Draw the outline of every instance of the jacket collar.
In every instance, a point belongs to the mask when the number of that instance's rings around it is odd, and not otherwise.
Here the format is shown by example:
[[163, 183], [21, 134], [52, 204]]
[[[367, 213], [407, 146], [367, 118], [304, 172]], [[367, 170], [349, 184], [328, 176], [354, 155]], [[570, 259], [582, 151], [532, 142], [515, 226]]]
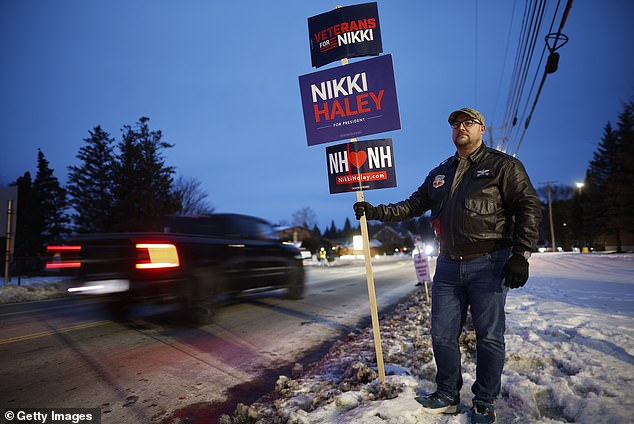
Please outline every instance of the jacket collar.
[[[484, 141], [483, 141], [476, 151], [470, 154], [467, 159], [473, 163], [478, 163], [482, 159], [486, 152], [486, 147]], [[451, 165], [455, 164], [460, 160], [457, 152], [448, 160]]]
[[473, 163], [478, 163], [484, 156], [487, 150], [484, 142], [484, 140], [476, 151], [475, 151], [469, 156], [469, 160]]

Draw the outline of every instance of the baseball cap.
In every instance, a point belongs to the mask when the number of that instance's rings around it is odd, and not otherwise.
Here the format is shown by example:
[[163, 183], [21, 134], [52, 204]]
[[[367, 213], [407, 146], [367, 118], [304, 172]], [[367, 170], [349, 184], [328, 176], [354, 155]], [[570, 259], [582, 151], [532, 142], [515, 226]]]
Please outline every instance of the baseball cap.
[[455, 120], [456, 116], [461, 113], [468, 115], [471, 118], [479, 121], [480, 122], [484, 125], [485, 125], [485, 121], [483, 115], [478, 111], [474, 109], [470, 108], [461, 108], [461, 109], [453, 111], [449, 116], [448, 118], [448, 122], [451, 123]]

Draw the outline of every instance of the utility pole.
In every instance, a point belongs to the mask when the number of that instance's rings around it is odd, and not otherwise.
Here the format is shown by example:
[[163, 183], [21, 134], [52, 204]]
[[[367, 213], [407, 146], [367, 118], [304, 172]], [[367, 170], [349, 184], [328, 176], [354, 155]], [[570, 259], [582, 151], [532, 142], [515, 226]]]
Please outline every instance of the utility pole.
[[3, 286], [6, 287], [8, 283], [9, 279], [9, 266], [11, 258], [12, 234], [11, 227], [12, 229], [13, 207], [13, 200], [9, 199], [7, 202], [7, 220], [6, 243], [4, 263], [5, 264], [4, 271], [4, 282]]
[[551, 190], [551, 185], [556, 183], [559, 181], [549, 181], [545, 182], [538, 183], [542, 185], [546, 185], [547, 193], [548, 204], [549, 218], [550, 228], [552, 247], [552, 251], [555, 252], [556, 251], [555, 236], [553, 219], [552, 214]]
[[[506, 150], [504, 133], [505, 133], [505, 126], [497, 127], [493, 127], [492, 123], [486, 127], [489, 137], [488, 139], [489, 147], [497, 150], [504, 151]], [[493, 132], [494, 128], [496, 130], [500, 130], [500, 135], [494, 136]]]
[[490, 148], [494, 148], [493, 130], [493, 128], [492, 126], [489, 130], [489, 146]]

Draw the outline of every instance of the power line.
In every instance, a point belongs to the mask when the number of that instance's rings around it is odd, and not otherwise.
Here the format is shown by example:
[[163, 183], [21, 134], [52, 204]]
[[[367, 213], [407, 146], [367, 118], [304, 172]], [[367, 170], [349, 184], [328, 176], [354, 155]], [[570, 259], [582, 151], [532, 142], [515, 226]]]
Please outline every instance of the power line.
[[534, 30], [535, 15], [537, 8], [535, 1], [526, 4], [523, 17], [523, 21], [519, 44], [519, 49], [517, 50], [513, 74], [510, 87], [509, 96], [503, 122], [505, 144], [510, 138], [510, 134], [517, 121], [516, 113], [518, 101], [521, 99], [522, 88], [530, 62], [529, 58], [533, 55], [531, 50], [529, 53], [531, 34]]
[[[523, 131], [514, 154], [515, 157], [518, 152], [531, 120], [534, 111], [542, 90], [547, 75], [556, 71], [558, 66], [559, 54], [555, 51], [567, 43], [568, 38], [561, 32], [568, 17], [573, 0], [568, 0], [557, 34], [550, 32], [546, 37], [546, 44], [550, 52], [547, 64], [544, 71], [540, 85], [534, 100], [529, 114], [526, 119]], [[552, 47], [548, 44], [548, 40], [555, 38]], [[560, 39], [564, 41], [561, 44], [557, 45]]]
[[526, 82], [531, 65], [537, 38], [545, 10], [546, 0], [539, 0], [539, 4], [535, 1], [531, 3], [530, 10], [530, 23], [526, 27], [526, 31], [523, 35], [524, 38], [521, 53], [519, 76], [516, 81], [513, 101], [509, 106], [510, 116], [508, 116], [513, 119], [511, 125], [507, 127], [506, 138], [507, 141], [511, 140], [511, 135], [518, 121], [518, 113], [519, 107], [525, 87]]
[[[569, 14], [573, 0], [568, 1], [557, 32], [552, 32], [559, 12], [561, 0], [531, 0], [525, 2], [521, 28], [519, 32], [512, 75], [509, 82], [509, 89], [501, 123], [499, 126], [498, 149], [516, 155], [524, 139], [547, 75], [556, 71], [558, 64], [559, 54], [554, 51], [566, 44], [568, 38], [561, 32]], [[539, 60], [535, 66], [535, 51], [546, 16], [551, 14], [546, 11], [553, 10], [550, 24], [545, 40], [545, 44], [539, 55]], [[542, 77], [538, 85], [538, 78], [541, 72], [545, 57], [548, 58]], [[499, 97], [499, 87], [495, 105], [496, 111]], [[510, 36], [510, 27], [507, 38], [507, 49]], [[506, 67], [506, 56], [503, 65]], [[548, 48], [549, 55], [545, 55]], [[524, 125], [518, 125], [521, 121]], [[515, 2], [513, 6], [515, 11]], [[529, 82], [529, 73], [531, 77]]]
[[498, 104], [503, 80], [502, 76], [503, 76], [506, 69], [511, 36], [513, 25], [513, 18], [515, 15], [515, 11], [516, 1], [514, 1], [512, 10], [511, 15], [511, 19], [509, 19], [509, 25], [507, 33], [505, 50], [502, 68], [501, 67], [499, 82], [495, 100], [493, 112], [493, 116], [496, 116], [497, 108]]
[[[569, 40], [562, 32], [562, 30], [568, 17], [573, 0], [568, 0], [557, 33], [552, 32], [560, 9], [561, 0], [531, 0], [525, 2], [512, 73], [509, 83], [509, 88], [501, 122], [496, 128], [498, 136], [495, 147], [491, 131], [489, 145], [516, 156], [524, 139], [547, 75], [556, 71], [558, 64], [559, 54], [555, 52]], [[547, 12], [554, 8], [547, 35], [536, 66], [534, 58], [536, 48]], [[478, 91], [478, 66], [477, 62], [478, 50], [479, 4], [476, 0], [475, 9], [475, 49], [476, 53], [475, 76], [475, 87], [474, 91], [477, 103]], [[516, 5], [514, 0], [508, 31], [504, 58], [501, 75], [503, 75], [506, 67]], [[500, 77], [492, 116], [496, 116], [503, 78]], [[545, 57], [548, 57], [540, 83], [536, 85]], [[529, 76], [532, 72], [532, 77], [529, 84]], [[491, 122], [490, 130], [494, 129]], [[545, 56], [548, 48], [549, 55]], [[556, 4], [553, 8], [550, 3]], [[516, 125], [521, 122], [525, 124]]]
[[475, 96], [474, 102], [477, 106], [478, 102], [478, 93], [477, 89], [478, 85], [478, 63], [477, 58], [479, 57], [478, 50], [478, 0], [475, 0], [475, 21], [474, 30], [475, 56], [476, 60], [474, 60], [474, 74], [475, 78], [474, 85], [474, 98]]

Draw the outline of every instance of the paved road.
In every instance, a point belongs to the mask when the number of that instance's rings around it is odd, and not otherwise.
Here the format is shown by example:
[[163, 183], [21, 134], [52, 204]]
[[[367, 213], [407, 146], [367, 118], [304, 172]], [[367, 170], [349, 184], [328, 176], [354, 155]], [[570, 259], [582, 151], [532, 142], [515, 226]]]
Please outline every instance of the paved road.
[[[179, 323], [168, 308], [141, 309], [130, 323], [123, 324], [110, 321], [99, 303], [86, 299], [64, 299], [0, 306], [0, 407], [101, 407], [103, 423], [134, 423], [169, 422], [180, 413], [205, 413], [211, 423], [221, 412], [232, 412], [237, 402], [251, 403], [264, 392], [271, 391], [279, 374], [289, 375], [294, 362], [305, 364], [320, 357], [333, 341], [352, 329], [369, 323], [369, 302], [363, 262], [333, 267], [307, 267], [307, 291], [304, 299], [297, 301], [287, 300], [281, 291], [247, 296], [221, 308], [213, 324], [197, 328], [191, 328]], [[415, 290], [415, 276], [412, 259], [384, 259], [373, 262], [378, 309], [388, 308]]]

